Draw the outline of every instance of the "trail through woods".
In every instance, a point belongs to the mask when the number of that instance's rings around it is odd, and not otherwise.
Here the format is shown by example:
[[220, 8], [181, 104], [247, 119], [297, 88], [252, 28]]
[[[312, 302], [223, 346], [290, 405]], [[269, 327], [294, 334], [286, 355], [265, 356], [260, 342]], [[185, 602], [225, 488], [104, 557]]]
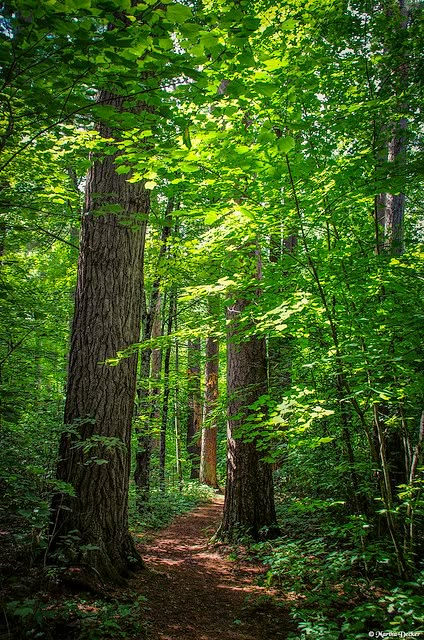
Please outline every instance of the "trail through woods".
[[201, 506], [191, 513], [178, 517], [171, 526], [161, 532], [140, 549], [146, 565], [145, 570], [138, 573], [130, 587], [147, 597], [147, 620], [149, 627], [148, 640], [276, 640], [286, 638], [288, 630], [288, 611], [272, 598], [268, 589], [256, 585], [257, 579], [264, 570], [263, 566], [245, 559], [230, 560], [228, 547], [207, 544], [216, 529], [222, 516], [223, 496], [217, 496], [213, 502]]

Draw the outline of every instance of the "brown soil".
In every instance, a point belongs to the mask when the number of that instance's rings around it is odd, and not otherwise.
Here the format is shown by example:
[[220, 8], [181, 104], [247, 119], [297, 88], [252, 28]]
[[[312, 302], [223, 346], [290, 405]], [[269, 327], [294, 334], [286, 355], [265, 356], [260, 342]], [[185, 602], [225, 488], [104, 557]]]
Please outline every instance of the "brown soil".
[[218, 495], [213, 502], [203, 505], [191, 513], [177, 518], [172, 525], [140, 548], [146, 567], [134, 577], [130, 588], [147, 597], [146, 613], [149, 640], [278, 640], [286, 638], [289, 626], [287, 610], [278, 602], [269, 589], [256, 585], [265, 567], [246, 558], [233, 561], [229, 557], [230, 548], [220, 545], [212, 545], [207, 542], [216, 530], [222, 515], [223, 497]]

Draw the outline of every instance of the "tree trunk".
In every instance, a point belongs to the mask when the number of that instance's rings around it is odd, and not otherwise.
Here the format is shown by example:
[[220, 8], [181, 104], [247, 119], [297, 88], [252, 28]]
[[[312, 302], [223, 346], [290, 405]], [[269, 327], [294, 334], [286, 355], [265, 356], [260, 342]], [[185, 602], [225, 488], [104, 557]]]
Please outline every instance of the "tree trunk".
[[[120, 582], [132, 568], [141, 567], [141, 562], [128, 529], [128, 493], [130, 462], [130, 435], [136, 384], [137, 357], [134, 353], [113, 366], [106, 361], [139, 340], [144, 240], [149, 197], [142, 183], [130, 184], [125, 176], [116, 174], [113, 155], [93, 163], [87, 179], [85, 213], [82, 224], [82, 235], [70, 353], [64, 423], [70, 428], [61, 438], [57, 479], [72, 484], [75, 495], [64, 492], [54, 498], [52, 505], [52, 535], [50, 553], [56, 559], [66, 556], [66, 562], [90, 568], [103, 581]], [[123, 101], [102, 90], [98, 100], [120, 109]], [[111, 132], [106, 126], [99, 126], [102, 136], [110, 137]]]
[[[181, 437], [180, 418], [179, 395], [179, 386], [178, 382], [179, 376], [179, 345], [177, 340], [175, 344], [175, 371], [176, 381], [174, 391], [174, 419], [175, 441], [176, 470], [179, 486], [181, 490], [183, 478], [181, 452]], [[175, 332], [177, 329], [177, 308], [175, 302], [174, 307], [174, 320]]]
[[[147, 501], [149, 496], [150, 464], [150, 437], [146, 432], [146, 427], [143, 421], [142, 416], [148, 415], [149, 405], [148, 401], [149, 395], [149, 391], [148, 382], [150, 373], [151, 349], [147, 348], [142, 350], [140, 360], [138, 381], [137, 402], [135, 409], [135, 418], [134, 423], [137, 443], [136, 448], [135, 458], [134, 481], [137, 489], [137, 506]], [[151, 305], [147, 309], [145, 292], [143, 290], [142, 325], [141, 337], [142, 341], [151, 339], [152, 322]]]
[[[161, 490], [164, 491], [166, 478], [165, 477], [166, 455], [166, 437], [168, 421], [169, 406], [170, 384], [169, 376], [170, 370], [171, 345], [169, 342], [165, 351], [164, 362], [164, 388], [162, 402], [162, 409], [159, 454], [159, 481]], [[172, 329], [173, 320], [175, 314], [176, 296], [175, 292], [171, 291], [169, 303], [169, 311], [167, 325], [167, 336], [170, 336]]]
[[[157, 423], [159, 418], [159, 410], [158, 405], [160, 390], [157, 384], [150, 388], [143, 387], [139, 394], [139, 400], [138, 415], [144, 407], [145, 416], [149, 416], [147, 423], [138, 427], [137, 448], [134, 475], [134, 480], [137, 487], [138, 504], [140, 507], [149, 500], [150, 492], [150, 475], [151, 457], [154, 446], [154, 437], [151, 432], [155, 422]], [[160, 287], [161, 283], [161, 276], [157, 275], [153, 283], [149, 307], [146, 311], [142, 334], [144, 341], [159, 337], [162, 332]], [[150, 349], [143, 350], [142, 357], [141, 377], [145, 385], [150, 373], [152, 380], [159, 380], [160, 376], [162, 360], [162, 353], [160, 348]], [[166, 253], [168, 240], [171, 230], [171, 217], [173, 206], [172, 198], [168, 203], [166, 214], [166, 224], [163, 228], [157, 270], [159, 275], [162, 263]]]
[[200, 338], [197, 339], [188, 341], [188, 370], [187, 374], [188, 380], [188, 403], [187, 426], [187, 453], [191, 464], [190, 475], [191, 479], [199, 479], [199, 470], [201, 447], [199, 438], [201, 429], [202, 417], [202, 409], [200, 397]]
[[[141, 375], [144, 382], [149, 378], [157, 383], [148, 389], [144, 388], [139, 395], [139, 403], [138, 412], [140, 416], [144, 408], [144, 412], [137, 439], [137, 450], [135, 462], [134, 479], [137, 489], [137, 501], [140, 508], [149, 500], [150, 492], [150, 481], [151, 459], [155, 439], [153, 433], [158, 420], [158, 399], [160, 392], [159, 382], [161, 369], [161, 349], [156, 348], [143, 351], [143, 360], [147, 360], [144, 365]], [[143, 332], [144, 339], [153, 339], [161, 336], [161, 298], [158, 291], [156, 296], [152, 297], [148, 314], [149, 318], [148, 330]]]
[[[217, 436], [216, 413], [218, 396], [219, 352], [219, 342], [217, 338], [209, 336], [206, 342], [205, 386], [204, 407], [204, 421], [202, 430], [200, 472], [199, 478], [201, 482], [215, 488], [219, 487], [217, 479]], [[214, 309], [213, 301], [210, 301], [209, 306], [210, 312], [213, 313]]]
[[[376, 228], [376, 253], [384, 251], [394, 255], [399, 255], [404, 251], [403, 238], [405, 199], [404, 192], [398, 193], [381, 193], [376, 198], [375, 206]], [[396, 64], [390, 69], [391, 75], [391, 95], [402, 95], [407, 88], [409, 70], [404, 45], [407, 40], [408, 24], [411, 18], [411, 12], [406, 0], [398, 0], [396, 10], [394, 5], [384, 9], [388, 21], [395, 25], [394, 28], [401, 37], [396, 51], [392, 50], [393, 44], [385, 48], [385, 53], [395, 57], [392, 63]], [[407, 118], [403, 116], [394, 122], [386, 123], [381, 127], [381, 139], [375, 141], [379, 158], [392, 173], [405, 176], [406, 168], [407, 134]], [[407, 113], [407, 105], [403, 102], [398, 102], [397, 107], [398, 113], [403, 114]], [[387, 88], [385, 86], [382, 98], [386, 97]], [[393, 22], [395, 12], [399, 13]]]
[[[403, 234], [405, 207], [405, 196], [402, 192], [406, 176], [407, 146], [407, 119], [402, 114], [407, 114], [407, 106], [404, 101], [398, 101], [397, 106], [397, 113], [402, 115], [397, 120], [386, 123], [381, 127], [382, 135], [375, 140], [379, 160], [383, 160], [384, 169], [390, 177], [397, 177], [401, 179], [397, 185], [399, 193], [382, 193], [375, 197], [375, 216], [376, 254], [401, 255], [404, 250]], [[375, 401], [373, 405], [373, 426], [381, 473], [379, 483], [385, 508], [386, 522], [395, 548], [400, 575], [407, 580], [411, 572], [404, 551], [409, 546], [409, 542], [401, 544], [399, 526], [393, 517], [392, 506], [396, 498], [397, 486], [408, 483], [408, 454], [409, 438], [402, 419], [402, 407]], [[408, 86], [408, 65], [406, 56], [408, 43], [408, 24], [412, 16], [407, 0], [400, 0], [383, 8], [389, 24], [388, 35], [392, 28], [398, 35], [396, 47], [391, 43], [384, 47], [385, 54], [390, 57], [390, 81], [386, 84], [390, 88], [389, 97], [403, 96]], [[381, 294], [383, 299], [390, 294], [390, 290], [382, 289]], [[385, 86], [381, 97], [386, 97], [388, 90]], [[402, 427], [396, 426], [397, 421]]]
[[271, 465], [262, 460], [264, 454], [258, 450], [255, 441], [248, 441], [244, 434], [248, 435], [247, 422], [252, 411], [248, 408], [267, 392], [267, 364], [265, 339], [253, 337], [243, 340], [240, 327], [240, 319], [249, 304], [246, 300], [240, 300], [227, 309], [228, 329], [227, 362], [228, 427], [227, 480], [223, 520], [218, 534], [221, 538], [233, 540], [247, 533], [257, 539], [275, 537], [279, 533], [276, 521], [272, 473]]

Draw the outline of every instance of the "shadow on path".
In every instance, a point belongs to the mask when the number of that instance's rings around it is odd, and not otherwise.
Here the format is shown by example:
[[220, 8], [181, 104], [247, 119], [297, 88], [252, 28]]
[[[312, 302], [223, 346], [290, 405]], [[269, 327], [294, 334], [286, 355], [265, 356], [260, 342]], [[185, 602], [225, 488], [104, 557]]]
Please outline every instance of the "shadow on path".
[[148, 640], [283, 640], [288, 634], [288, 611], [271, 597], [268, 589], [256, 585], [257, 578], [264, 572], [262, 565], [246, 561], [231, 561], [228, 557], [228, 548], [215, 545], [208, 545], [208, 541], [216, 530], [222, 516], [223, 496], [217, 496], [213, 502], [203, 505], [191, 513], [178, 517], [171, 526], [161, 532], [149, 543], [139, 547], [147, 568], [133, 579], [131, 587], [148, 598], [146, 615], [149, 626]]

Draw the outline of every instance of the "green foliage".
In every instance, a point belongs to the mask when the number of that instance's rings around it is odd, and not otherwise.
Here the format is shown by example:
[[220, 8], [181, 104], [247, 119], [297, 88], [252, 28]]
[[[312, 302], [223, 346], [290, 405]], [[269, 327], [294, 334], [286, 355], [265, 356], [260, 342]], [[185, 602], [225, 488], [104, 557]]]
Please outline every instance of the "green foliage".
[[291, 614], [300, 631], [289, 636], [295, 638], [345, 638], [349, 640], [367, 636], [370, 630], [402, 631], [407, 627], [408, 631], [419, 631], [423, 629], [424, 610], [422, 604], [423, 587], [419, 578], [415, 584], [401, 583], [390, 590], [390, 585], [397, 584], [388, 576], [383, 583], [378, 578], [372, 579], [365, 578], [365, 569], [376, 576], [380, 573], [379, 566], [386, 566], [393, 560], [382, 545], [368, 545], [365, 550], [359, 546], [341, 548], [338, 540], [324, 537], [292, 541], [288, 536], [265, 548], [262, 544], [256, 547], [262, 560], [270, 566], [266, 579], [268, 584], [291, 594], [290, 599], [296, 604]]
[[43, 639], [55, 638], [58, 632], [64, 640], [75, 637], [76, 632], [81, 640], [111, 640], [115, 638], [132, 639], [140, 639], [146, 637], [146, 625], [144, 621], [144, 615], [145, 597], [129, 592], [124, 594], [120, 600], [105, 600], [86, 597], [63, 599], [47, 599], [42, 596], [38, 599], [28, 598], [18, 601], [12, 601], [7, 604], [7, 614], [10, 627], [14, 632], [17, 639], [31, 637]]
[[19, 529], [15, 534], [17, 544], [29, 545], [33, 553], [39, 552], [43, 545], [43, 532], [48, 520], [48, 506], [51, 496], [58, 490], [66, 492], [72, 491], [72, 487], [63, 483], [58, 483], [54, 478], [58, 439], [61, 431], [60, 416], [48, 417], [42, 413], [37, 421], [30, 413], [25, 419], [16, 424], [4, 424], [2, 432], [2, 465], [0, 471], [0, 488], [2, 496], [2, 505], [0, 509], [0, 520], [7, 529], [9, 520], [18, 517], [21, 523]]
[[393, 634], [405, 633], [405, 629], [421, 634], [424, 629], [423, 583], [422, 574], [417, 576], [416, 582], [401, 584], [395, 587], [389, 592], [370, 602], [360, 605], [349, 611], [343, 613], [342, 632], [346, 634], [347, 638], [362, 637], [358, 634], [365, 634], [371, 627], [384, 629]]
[[[416, 7], [405, 29], [395, 4], [316, 0], [263, 4], [204, 2], [202, 7], [187, 4], [92, 0], [49, 1], [6, 0], [0, 20], [2, 91], [0, 266], [0, 390], [2, 519], [9, 513], [22, 519], [16, 544], [42, 550], [50, 496], [56, 491], [73, 491], [54, 480], [55, 449], [60, 436], [67, 351], [85, 174], [93, 158], [116, 154], [116, 170], [131, 182], [144, 180], [152, 201], [144, 267], [147, 297], [160, 274], [162, 296], [178, 291], [178, 325], [173, 334], [144, 344], [144, 348], [172, 348], [170, 384], [173, 401], [167, 425], [167, 477], [171, 485], [177, 460], [174, 424], [184, 425], [187, 411], [185, 343], [194, 336], [226, 336], [225, 316], [207, 317], [205, 296], [220, 295], [229, 306], [238, 296], [255, 302], [240, 320], [244, 340], [259, 335], [269, 342], [270, 393], [251, 406], [239, 436], [256, 443], [268, 460], [277, 464], [276, 483], [279, 517], [288, 536], [273, 547], [259, 547], [270, 566], [269, 582], [287, 585], [302, 599], [294, 612], [302, 638], [364, 637], [373, 626], [398, 631], [406, 624], [422, 625], [419, 582], [391, 587], [403, 552], [410, 576], [416, 575], [423, 547], [423, 503], [419, 453], [419, 424], [423, 404], [422, 187], [421, 53], [423, 46], [422, 11]], [[136, 511], [134, 488], [130, 497], [133, 530], [161, 527], [211, 494], [205, 489], [186, 482], [164, 493], [154, 489], [141, 514]], [[394, 252], [382, 243], [375, 208], [378, 195], [405, 193], [404, 250]], [[133, 614], [105, 607], [84, 618], [73, 603], [68, 612], [87, 639], [107, 630], [119, 637], [116, 620]], [[104, 464], [123, 443], [99, 435], [73, 446], [84, 449], [87, 464]], [[391, 162], [383, 150], [402, 117], [406, 120], [407, 161]], [[35, 627], [48, 619], [50, 609], [31, 600], [13, 604], [11, 612], [17, 619], [33, 616]], [[221, 348], [219, 470], [225, 466], [225, 348]], [[174, 200], [173, 229], [165, 258], [158, 259], [161, 233], [169, 200]], [[160, 425], [149, 407], [133, 422], [139, 433], [157, 437]], [[124, 97], [122, 109], [95, 104], [96, 91], [106, 87]], [[95, 120], [119, 132], [116, 139], [102, 138], [92, 127]], [[164, 392], [164, 382], [142, 379], [138, 387]], [[138, 349], [137, 345], [108, 359], [115, 366]], [[251, 268], [262, 256], [260, 294]], [[99, 209], [98, 215], [121, 215], [119, 203]], [[157, 481], [157, 458], [153, 458], [152, 485]], [[141, 114], [134, 111], [140, 98], [146, 107]], [[189, 468], [182, 450], [183, 476]]]
[[349, 640], [368, 636], [370, 631], [422, 631], [424, 627], [423, 591], [422, 572], [416, 570], [414, 582], [400, 582], [394, 573], [395, 554], [385, 543], [377, 538], [365, 517], [346, 514], [342, 504], [335, 502], [290, 497], [279, 504], [279, 520], [286, 535], [275, 541], [255, 545], [251, 548], [269, 568], [264, 579], [267, 585], [276, 589], [294, 605], [291, 614], [299, 629], [288, 637], [297, 638], [345, 638]]
[[142, 510], [136, 503], [136, 493], [133, 485], [130, 489], [130, 522], [132, 531], [138, 535], [143, 535], [146, 531], [163, 528], [173, 520], [176, 516], [190, 511], [201, 503], [211, 501], [215, 494], [213, 489], [205, 485], [201, 485], [197, 482], [184, 481], [180, 487], [172, 487], [166, 492], [155, 490], [151, 491], [149, 501], [144, 504]]
[[86, 458], [84, 462], [85, 465], [95, 464], [99, 465], [108, 464], [109, 460], [101, 456], [106, 456], [110, 457], [115, 452], [126, 452], [126, 447], [122, 440], [116, 437], [104, 436], [99, 434], [95, 434], [82, 441], [78, 440], [73, 444], [73, 449], [81, 449]]

